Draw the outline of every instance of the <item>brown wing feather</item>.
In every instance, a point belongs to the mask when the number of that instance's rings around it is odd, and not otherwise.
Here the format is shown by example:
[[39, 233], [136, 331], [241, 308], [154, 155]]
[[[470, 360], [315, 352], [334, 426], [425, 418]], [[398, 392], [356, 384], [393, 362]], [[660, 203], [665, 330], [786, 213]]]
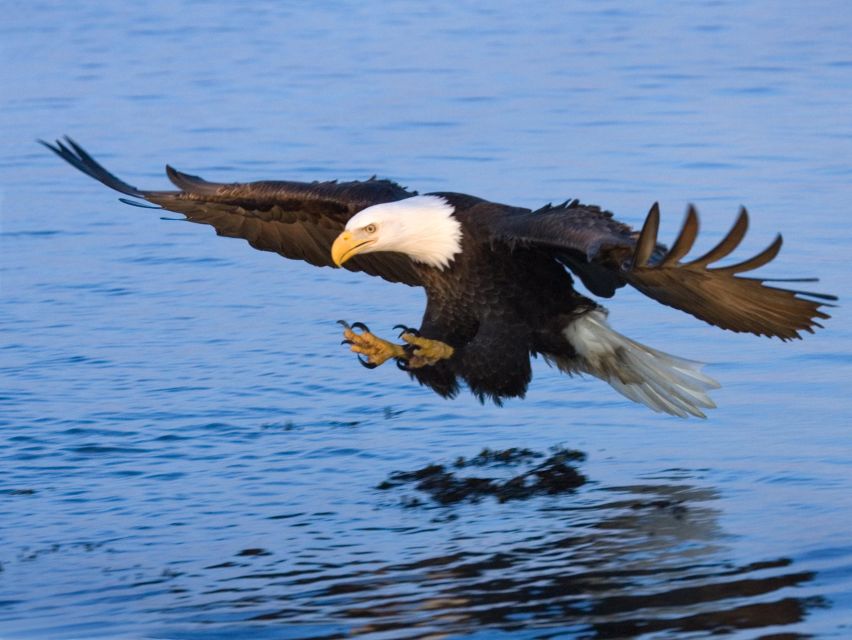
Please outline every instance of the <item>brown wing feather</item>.
[[659, 226], [659, 204], [655, 202], [652, 206], [646, 218], [641, 232], [636, 244], [633, 261], [634, 265], [639, 266], [645, 266], [652, 255], [656, 246], [656, 242]]
[[659, 266], [667, 266], [675, 263], [689, 252], [692, 248], [697, 237], [698, 227], [698, 218], [696, 209], [691, 205], [689, 205], [684, 223], [681, 231], [671, 249], [665, 255], [661, 261]]
[[[278, 253], [287, 258], [304, 260], [316, 266], [333, 266], [330, 251], [331, 245], [350, 217], [369, 206], [417, 195], [390, 181], [373, 179], [357, 182], [317, 182], [309, 183], [278, 181], [224, 184], [208, 182], [199, 177], [180, 172], [167, 165], [167, 176], [181, 191], [145, 191], [127, 184], [109, 172], [74, 141], [66, 137], [64, 141], [43, 144], [74, 167], [110, 187], [127, 195], [146, 200], [168, 210], [183, 213], [188, 221], [212, 226], [220, 236], [245, 239], [253, 248]], [[422, 284], [410, 258], [398, 253], [377, 253], [352, 258], [343, 267], [351, 271], [361, 271], [395, 282], [416, 286]]]
[[[764, 251], [750, 259], [728, 267], [710, 268], [710, 264], [728, 255], [740, 244], [749, 225], [746, 209], [742, 209], [733, 228], [712, 250], [695, 260], [685, 263], [679, 261], [697, 233], [697, 218], [691, 209], [673, 249], [656, 264], [643, 265], [634, 260], [632, 266], [623, 274], [630, 284], [647, 295], [667, 305], [677, 308], [719, 327], [737, 332], [748, 332], [787, 340], [801, 337], [799, 331], [813, 332], [814, 327], [821, 327], [817, 320], [830, 318], [821, 308], [829, 300], [837, 300], [834, 296], [782, 289], [767, 285], [764, 279], [737, 276], [762, 266], [776, 257], [781, 246], [780, 236]], [[656, 227], [647, 225], [636, 245], [656, 241]]]
[[658, 243], [659, 211], [656, 202], [650, 210], [640, 233], [613, 218], [611, 213], [573, 201], [556, 207], [549, 206], [534, 212], [507, 209], [492, 221], [492, 236], [511, 245], [536, 246], [564, 264], [580, 277], [588, 288], [597, 295], [611, 296], [618, 287], [628, 284], [664, 304], [677, 308], [724, 329], [790, 339], [798, 337], [800, 331], [811, 331], [819, 325], [818, 320], [830, 317], [821, 308], [836, 297], [778, 288], [766, 284], [767, 280], [740, 276], [744, 272], [763, 266], [776, 257], [781, 245], [780, 236], [766, 249], [754, 257], [730, 266], [714, 267], [709, 266], [730, 254], [741, 242], [748, 228], [748, 213], [742, 209], [731, 231], [712, 249], [700, 257], [685, 263], [680, 261], [693, 247], [699, 228], [697, 211], [690, 205], [681, 231], [670, 250]]

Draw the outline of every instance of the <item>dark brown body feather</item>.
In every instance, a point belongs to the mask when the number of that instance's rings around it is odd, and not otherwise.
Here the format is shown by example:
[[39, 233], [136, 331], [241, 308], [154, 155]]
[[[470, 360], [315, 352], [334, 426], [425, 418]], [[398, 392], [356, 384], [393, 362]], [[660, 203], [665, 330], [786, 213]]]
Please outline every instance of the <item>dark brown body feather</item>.
[[598, 305], [574, 291], [572, 277], [562, 265], [540, 249], [533, 247], [512, 246], [491, 236], [489, 219], [513, 209], [458, 194], [440, 193], [455, 209], [454, 216], [462, 222], [463, 234], [462, 250], [450, 268], [439, 270], [423, 266], [418, 267], [427, 295], [427, 305], [420, 331], [424, 337], [440, 340], [453, 346], [456, 352], [450, 361], [412, 372], [413, 376], [442, 395], [451, 396], [459, 390], [457, 377], [462, 379], [480, 399], [523, 396], [531, 379], [530, 355], [541, 353], [565, 359], [573, 358], [575, 353], [561, 332], [573, 316]]
[[[697, 260], [682, 262], [698, 232], [697, 214], [690, 208], [682, 231], [670, 251], [657, 243], [658, 211], [654, 205], [640, 234], [614, 218], [609, 212], [573, 201], [535, 211], [488, 202], [468, 195], [444, 193], [463, 229], [462, 250], [448, 269], [441, 270], [417, 263], [401, 253], [358, 254], [344, 268], [427, 289], [427, 306], [420, 331], [426, 337], [444, 341], [456, 349], [452, 359], [410, 373], [443, 396], [457, 394], [461, 377], [480, 398], [523, 396], [531, 379], [530, 355], [541, 354], [569, 364], [575, 353], [563, 333], [566, 326], [597, 304], [577, 293], [566, 267], [575, 273], [593, 294], [608, 297], [627, 283], [657, 300], [722, 328], [790, 339], [819, 325], [817, 319], [829, 318], [820, 308], [834, 297], [769, 287], [764, 280], [739, 276], [772, 260], [780, 247], [780, 236], [766, 251], [737, 265], [719, 268], [709, 266], [732, 251], [743, 238], [748, 224], [744, 210], [730, 234], [715, 248]], [[211, 225], [219, 235], [246, 239], [253, 247], [320, 266], [332, 266], [330, 247], [351, 216], [368, 207], [417, 195], [390, 181], [373, 179], [362, 182], [262, 182], [217, 185], [167, 167], [167, 175], [180, 191], [144, 191], [128, 185], [106, 170], [68, 138], [46, 146], [73, 166], [123, 194], [184, 214], [189, 221]]]

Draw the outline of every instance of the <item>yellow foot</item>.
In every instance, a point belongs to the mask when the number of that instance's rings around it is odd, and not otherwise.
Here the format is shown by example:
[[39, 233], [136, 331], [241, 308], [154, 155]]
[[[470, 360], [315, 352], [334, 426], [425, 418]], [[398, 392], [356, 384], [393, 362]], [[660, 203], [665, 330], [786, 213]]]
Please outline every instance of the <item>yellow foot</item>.
[[454, 352], [452, 347], [440, 341], [421, 337], [417, 331], [403, 327], [403, 331], [399, 336], [410, 346], [407, 350], [408, 354], [406, 363], [408, 368], [420, 368], [426, 366], [431, 366], [442, 360], [451, 358]]
[[[349, 344], [352, 352], [366, 356], [366, 360], [358, 357], [359, 362], [367, 368], [372, 369], [392, 358], [406, 358], [407, 355], [403, 346], [392, 343], [377, 337], [370, 332], [367, 326], [359, 322], [350, 325], [342, 320], [338, 321], [344, 328], [344, 337], [343, 344]], [[361, 333], [356, 333], [356, 329]]]

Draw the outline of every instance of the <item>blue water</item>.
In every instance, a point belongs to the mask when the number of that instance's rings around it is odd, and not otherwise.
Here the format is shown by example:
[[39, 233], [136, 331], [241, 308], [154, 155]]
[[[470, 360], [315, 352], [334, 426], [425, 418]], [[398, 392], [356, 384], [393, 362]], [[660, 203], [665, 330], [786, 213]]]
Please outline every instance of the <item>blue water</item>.
[[[156, 0], [134, 4], [82, 1], [7, 4], [0, 27], [0, 287], [0, 638], [28, 638], [500, 638], [851, 637], [852, 629], [852, 338], [848, 257], [852, 239], [852, 10], [846, 2], [461, 3], [438, 5], [408, 2], [224, 3]], [[672, 239], [688, 201], [698, 205], [707, 248], [730, 226], [740, 203], [749, 206], [753, 225], [740, 256], [760, 250], [781, 230], [786, 247], [766, 276], [819, 275], [817, 289], [842, 296], [825, 330], [791, 344], [725, 333], [628, 291], [607, 303], [619, 331], [677, 355], [702, 360], [723, 384], [708, 421], [679, 421], [630, 403], [599, 381], [562, 377], [538, 361], [528, 399], [484, 408], [469, 396], [448, 402], [416, 386], [392, 366], [366, 372], [340, 344], [339, 318], [365, 321], [378, 333], [420, 321], [423, 293], [363, 276], [291, 263], [191, 225], [127, 206], [33, 142], [71, 134], [124, 179], [143, 188], [166, 187], [163, 163], [216, 180], [393, 178], [419, 191], [453, 190], [529, 207], [574, 196], [603, 205], [635, 225], [656, 199], [663, 210], [661, 238]], [[402, 507], [414, 490], [378, 491], [387, 474], [473, 455], [484, 447], [546, 449], [558, 444], [585, 451], [587, 484], [576, 493], [521, 501]]]

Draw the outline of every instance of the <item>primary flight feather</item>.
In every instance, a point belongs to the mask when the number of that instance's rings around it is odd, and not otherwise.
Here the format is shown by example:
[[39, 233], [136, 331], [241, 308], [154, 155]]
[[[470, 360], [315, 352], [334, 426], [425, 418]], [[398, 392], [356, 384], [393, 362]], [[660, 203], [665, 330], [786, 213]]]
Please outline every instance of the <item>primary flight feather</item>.
[[711, 266], [734, 251], [746, 233], [749, 218], [743, 208], [732, 230], [714, 248], [699, 258], [684, 261], [698, 234], [698, 215], [691, 206], [671, 250], [658, 243], [659, 209], [653, 205], [640, 232], [614, 219], [611, 213], [575, 200], [533, 211], [456, 193], [416, 194], [391, 181], [374, 179], [357, 182], [311, 182], [268, 181], [226, 184], [212, 183], [167, 167], [165, 172], [178, 191], [149, 191], [130, 186], [106, 170], [72, 139], [44, 145], [73, 166], [117, 191], [150, 204], [121, 198], [125, 202], [181, 212], [189, 221], [211, 225], [219, 235], [245, 239], [253, 247], [320, 266], [339, 266], [426, 289], [427, 307], [419, 329], [402, 327], [401, 344], [377, 338], [363, 323], [343, 324], [345, 341], [369, 369], [391, 359], [421, 383], [448, 398], [458, 393], [461, 379], [481, 400], [524, 396], [531, 378], [530, 356], [539, 354], [566, 373], [588, 373], [607, 381], [620, 393], [653, 409], [680, 416], [703, 416], [703, 410], [714, 406], [707, 392], [719, 385], [701, 371], [701, 364], [667, 354], [633, 341], [610, 328], [605, 308], [573, 289], [573, 272], [592, 294], [608, 298], [627, 283], [652, 298], [722, 328], [789, 340], [814, 330], [827, 315], [822, 309], [833, 296], [773, 287], [764, 279], [741, 276], [773, 260], [782, 246], [780, 236], [760, 254], [731, 266]]

